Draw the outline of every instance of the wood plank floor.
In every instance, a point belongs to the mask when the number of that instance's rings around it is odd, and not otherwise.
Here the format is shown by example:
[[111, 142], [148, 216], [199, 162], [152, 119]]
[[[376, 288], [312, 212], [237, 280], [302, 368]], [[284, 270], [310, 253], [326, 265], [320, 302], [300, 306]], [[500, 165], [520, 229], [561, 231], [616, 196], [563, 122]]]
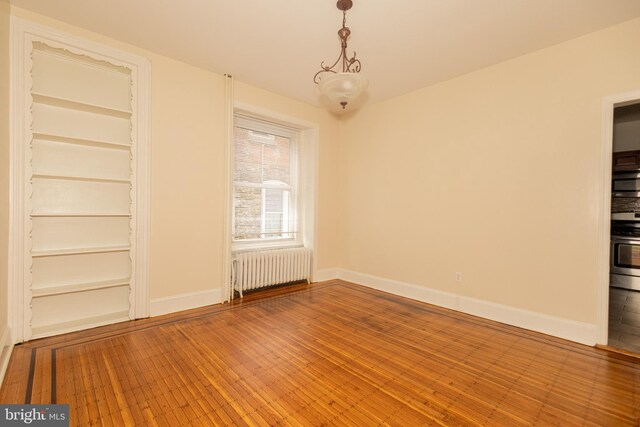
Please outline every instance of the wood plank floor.
[[287, 425], [308, 426], [331, 425], [432, 425], [455, 426], [479, 425], [640, 426], [640, 362], [633, 358], [577, 344], [428, 305], [341, 281], [333, 281], [310, 285], [298, 285], [249, 296], [239, 303], [208, 307], [160, 317], [124, 323], [30, 342], [15, 348], [0, 396], [1, 403], [70, 403], [72, 425]]

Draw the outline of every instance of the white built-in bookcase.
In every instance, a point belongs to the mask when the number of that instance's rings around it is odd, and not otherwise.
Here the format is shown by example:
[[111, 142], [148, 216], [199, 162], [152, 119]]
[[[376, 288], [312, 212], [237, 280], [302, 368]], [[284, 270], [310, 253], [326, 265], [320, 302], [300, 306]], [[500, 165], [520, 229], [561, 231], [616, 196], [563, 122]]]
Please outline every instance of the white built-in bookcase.
[[148, 157], [146, 123], [146, 103], [140, 99], [140, 77], [148, 78], [141, 68], [147, 62], [141, 58], [132, 64], [126, 53], [123, 61], [115, 51], [19, 20], [12, 22], [14, 35], [21, 34], [23, 56], [13, 50], [13, 60], [19, 55], [22, 67], [14, 67], [12, 75], [12, 103], [22, 111], [23, 117], [12, 117], [12, 141], [14, 169], [12, 176], [19, 184], [19, 209], [12, 209], [12, 238], [17, 238], [22, 244], [11, 244], [14, 253], [23, 254], [12, 265], [13, 303], [21, 299], [22, 313], [13, 313], [14, 325], [23, 332], [13, 341], [22, 341], [147, 316], [146, 252], [148, 181]]

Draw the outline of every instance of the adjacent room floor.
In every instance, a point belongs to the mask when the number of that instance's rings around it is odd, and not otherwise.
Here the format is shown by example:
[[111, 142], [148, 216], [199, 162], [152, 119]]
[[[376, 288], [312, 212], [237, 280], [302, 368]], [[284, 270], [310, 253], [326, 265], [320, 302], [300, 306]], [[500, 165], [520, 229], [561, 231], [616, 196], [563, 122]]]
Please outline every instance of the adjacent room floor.
[[618, 348], [640, 354], [640, 292], [630, 290], [615, 288], [610, 288], [609, 311], [609, 345]]
[[298, 286], [246, 297], [243, 302], [209, 307], [30, 342], [16, 347], [0, 395], [1, 403], [70, 403], [72, 425], [276, 425], [501, 425], [560, 425], [637, 426], [640, 422], [640, 360], [627, 356], [574, 343], [425, 304], [340, 281]]

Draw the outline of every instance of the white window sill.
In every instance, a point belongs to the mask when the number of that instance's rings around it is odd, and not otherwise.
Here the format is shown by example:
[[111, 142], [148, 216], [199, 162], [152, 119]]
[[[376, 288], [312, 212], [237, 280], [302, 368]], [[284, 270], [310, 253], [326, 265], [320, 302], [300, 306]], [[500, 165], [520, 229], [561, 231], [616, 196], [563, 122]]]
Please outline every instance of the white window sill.
[[236, 243], [232, 244], [232, 253], [254, 252], [264, 250], [288, 249], [295, 248], [303, 247], [304, 246], [301, 242], [295, 241], [288, 241], [286, 242], [274, 242]]

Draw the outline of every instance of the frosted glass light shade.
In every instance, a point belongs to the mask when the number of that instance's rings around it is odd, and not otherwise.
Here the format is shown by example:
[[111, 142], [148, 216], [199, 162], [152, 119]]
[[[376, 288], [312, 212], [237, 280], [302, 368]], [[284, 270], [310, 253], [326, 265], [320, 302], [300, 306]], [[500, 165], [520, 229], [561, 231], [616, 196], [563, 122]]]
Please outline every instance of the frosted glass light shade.
[[322, 78], [318, 84], [320, 91], [334, 103], [341, 105], [343, 109], [349, 103], [356, 99], [366, 88], [368, 84], [368, 80], [362, 74], [346, 72], [342, 73], [331, 74]]

